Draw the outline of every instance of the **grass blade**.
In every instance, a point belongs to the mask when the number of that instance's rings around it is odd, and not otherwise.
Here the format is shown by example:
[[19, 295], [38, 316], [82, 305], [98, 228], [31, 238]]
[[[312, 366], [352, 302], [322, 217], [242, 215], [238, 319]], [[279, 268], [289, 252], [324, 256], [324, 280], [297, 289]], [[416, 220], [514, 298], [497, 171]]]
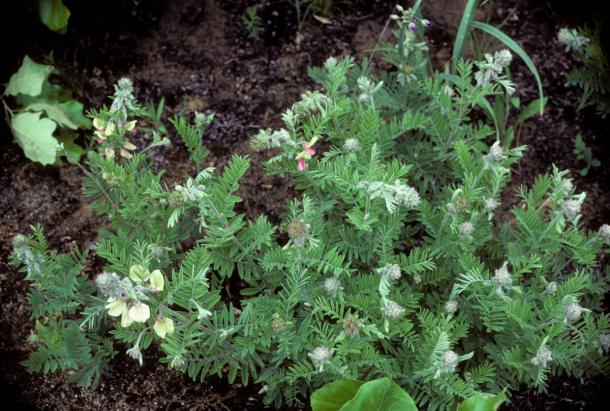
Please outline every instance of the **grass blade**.
[[454, 44], [452, 57], [451, 72], [455, 73], [456, 66], [459, 59], [461, 58], [466, 40], [469, 36], [471, 27], [478, 2], [478, 0], [469, 0], [466, 4], [458, 30]]
[[539, 111], [542, 116], [543, 113], [545, 97], [544, 97], [542, 83], [538, 72], [532, 60], [519, 44], [518, 44], [507, 35], [500, 30], [488, 24], [477, 21], [472, 22], [472, 27], [476, 28], [483, 31], [499, 40], [521, 58], [534, 76], [537, 83], [539, 98], [538, 100], [539, 104]]

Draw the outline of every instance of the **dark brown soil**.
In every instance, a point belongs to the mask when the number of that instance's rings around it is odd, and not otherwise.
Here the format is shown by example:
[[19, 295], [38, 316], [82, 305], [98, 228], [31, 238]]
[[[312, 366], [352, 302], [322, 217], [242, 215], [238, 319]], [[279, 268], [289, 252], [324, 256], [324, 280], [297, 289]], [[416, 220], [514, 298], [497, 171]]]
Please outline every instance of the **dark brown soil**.
[[[82, 92], [81, 99], [90, 106], [99, 106], [112, 91], [112, 83], [124, 76], [134, 79], [139, 99], [166, 99], [167, 115], [184, 111], [216, 112], [216, 119], [206, 135], [206, 146], [211, 150], [210, 165], [223, 166], [233, 153], [249, 154], [253, 165], [243, 180], [239, 195], [246, 199], [242, 208], [250, 217], [264, 213], [276, 221], [294, 190], [289, 182], [265, 175], [261, 165], [266, 157], [250, 151], [246, 140], [261, 127], [277, 127], [281, 111], [295, 101], [301, 92], [314, 86], [307, 76], [307, 67], [321, 64], [327, 57], [348, 54], [362, 55], [374, 46], [394, 3], [385, 0], [355, 3], [334, 14], [331, 25], [309, 20], [298, 35], [294, 12], [284, 1], [263, 1], [260, 8], [264, 30], [260, 41], [250, 41], [240, 21], [245, 9], [255, 1], [186, 0], [133, 2], [120, 0], [101, 2], [66, 2], [73, 14], [67, 34], [51, 36], [23, 11], [19, 16], [30, 24], [23, 41], [6, 49], [13, 65], [0, 68], [3, 81], [15, 70], [24, 52], [40, 60], [44, 51], [55, 50], [55, 65], [63, 72], [58, 80]], [[43, 224], [51, 246], [59, 251], [89, 248], [95, 241], [97, 230], [105, 222], [90, 211], [80, 193], [80, 171], [73, 166], [45, 167], [29, 162], [9, 137], [9, 130], [3, 125], [0, 160], [0, 352], [0, 383], [12, 409], [198, 409], [206, 410], [263, 409], [254, 387], [228, 386], [222, 379], [196, 383], [158, 363], [154, 354], [147, 353], [144, 368], [121, 356], [114, 361], [97, 391], [78, 388], [61, 375], [28, 375], [18, 363], [28, 355], [26, 340], [32, 326], [26, 303], [27, 283], [7, 263], [12, 235], [27, 232], [29, 224]], [[566, 17], [550, 14], [551, 8], [522, 2], [504, 30], [524, 46], [540, 70], [550, 103], [544, 116], [532, 120], [519, 132], [518, 143], [530, 146], [525, 157], [515, 171], [513, 186], [531, 183], [537, 174], [549, 171], [551, 164], [576, 170], [583, 166], [576, 163], [572, 153], [574, 138], [580, 132], [600, 160], [608, 158], [610, 147], [606, 139], [608, 126], [588, 110], [577, 113], [578, 93], [563, 84], [571, 63], [554, 39]], [[542, 397], [527, 389], [514, 395], [514, 410], [591, 410], [605, 382], [594, 380], [581, 386], [577, 380], [562, 379], [551, 385], [551, 393]], [[451, 54], [452, 37], [461, 13], [459, 2], [437, 0], [428, 2], [425, 16], [434, 22], [430, 35], [434, 60], [441, 65]], [[603, 165], [582, 178], [574, 171], [576, 186], [588, 193], [584, 216], [585, 225], [594, 229], [610, 216], [610, 170]], [[172, 136], [173, 146], [155, 153], [156, 166], [167, 170], [170, 183], [193, 173], [181, 144]], [[534, 81], [523, 65], [519, 63], [512, 66], [522, 100], [527, 101], [535, 97]], [[507, 0], [494, 3], [491, 13], [492, 21], [501, 21], [515, 4]]]

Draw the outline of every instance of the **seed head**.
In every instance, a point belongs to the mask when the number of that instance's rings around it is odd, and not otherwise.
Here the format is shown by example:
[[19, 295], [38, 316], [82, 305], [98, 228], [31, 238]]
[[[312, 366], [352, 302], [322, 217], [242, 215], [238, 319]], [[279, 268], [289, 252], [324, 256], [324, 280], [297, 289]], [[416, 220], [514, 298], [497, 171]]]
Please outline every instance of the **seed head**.
[[274, 334], [280, 334], [286, 330], [287, 328], [287, 324], [285, 320], [277, 314], [275, 314], [272, 319], [271, 324], [271, 328]]
[[287, 226], [287, 230], [288, 236], [292, 239], [295, 246], [298, 247], [302, 247], [310, 235], [310, 224], [305, 223], [305, 221], [301, 219], [295, 219]]
[[358, 336], [360, 328], [362, 327], [362, 324], [355, 318], [351, 316], [349, 316], [343, 320], [343, 330], [345, 335], [349, 337], [354, 337]]

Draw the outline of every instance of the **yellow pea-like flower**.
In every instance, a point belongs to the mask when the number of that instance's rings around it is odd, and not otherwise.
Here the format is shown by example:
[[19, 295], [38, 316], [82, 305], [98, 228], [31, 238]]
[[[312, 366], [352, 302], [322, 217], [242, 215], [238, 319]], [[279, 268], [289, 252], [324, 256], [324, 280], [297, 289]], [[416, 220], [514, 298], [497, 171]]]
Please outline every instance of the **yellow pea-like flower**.
[[148, 305], [141, 302], [137, 302], [129, 308], [128, 313], [129, 319], [135, 322], [143, 323], [147, 321], [150, 317], [150, 309]]
[[131, 266], [129, 273], [129, 277], [132, 281], [137, 282], [141, 282], [146, 280], [149, 278], [150, 274], [149, 270], [145, 267], [141, 265], [138, 264], [136, 265]]
[[164, 285], [164, 279], [163, 275], [160, 270], [157, 269], [152, 272], [149, 279], [150, 281], [150, 286], [151, 290], [155, 292], [159, 292], [163, 291]]
[[126, 302], [122, 300], [118, 300], [110, 299], [108, 304], [105, 305], [105, 307], [108, 311], [108, 315], [109, 315], [113, 317], [117, 317], [122, 315], [127, 312], [127, 306]]
[[167, 318], [159, 317], [155, 322], [153, 326], [154, 330], [161, 339], [165, 338], [167, 334], [170, 334], [174, 332], [174, 324], [172, 318]]

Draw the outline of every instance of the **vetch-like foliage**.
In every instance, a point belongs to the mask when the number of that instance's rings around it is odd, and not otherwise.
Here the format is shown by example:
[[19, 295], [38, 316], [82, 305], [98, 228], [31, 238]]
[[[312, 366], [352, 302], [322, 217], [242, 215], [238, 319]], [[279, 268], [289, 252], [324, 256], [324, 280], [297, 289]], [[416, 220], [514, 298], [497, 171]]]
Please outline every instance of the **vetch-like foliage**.
[[[544, 390], [550, 375], [566, 374], [580, 376], [608, 372], [607, 346], [610, 323], [601, 303], [607, 289], [597, 261], [610, 239], [606, 225], [597, 232], [584, 232], [579, 221], [584, 194], [576, 192], [566, 173], [556, 169], [538, 178], [531, 187], [519, 187], [510, 212], [501, 211], [502, 194], [525, 147], [504, 147], [480, 108], [487, 97], [511, 98], [502, 76], [485, 62], [458, 61], [454, 77], [430, 71], [417, 36], [398, 18], [397, 43], [383, 45], [385, 56], [397, 69], [374, 74], [366, 64], [356, 65], [352, 58], [329, 59], [323, 67], [310, 70], [321, 90], [307, 92], [282, 115], [283, 129], [261, 131], [251, 139], [254, 150], [274, 149], [265, 169], [293, 180], [302, 195], [288, 203], [280, 225], [274, 227], [264, 215], [250, 221], [236, 210], [239, 180], [248, 169], [249, 159], [235, 154], [222, 170], [202, 169], [201, 130], [184, 118], [173, 122], [199, 172], [180, 184], [169, 186], [162, 173], [154, 173], [147, 149], [161, 144], [160, 140], [145, 148], [130, 138], [137, 106], [125, 81], [117, 87], [113, 108], [93, 113], [105, 138], [88, 155], [84, 194], [92, 200], [92, 209], [108, 218], [94, 251], [104, 262], [93, 282], [81, 274], [84, 257], [51, 254], [39, 228], [32, 237], [15, 239], [14, 264], [22, 266], [32, 284], [30, 299], [34, 316], [39, 322], [33, 343], [37, 349], [26, 365], [32, 370], [74, 369], [81, 383], [95, 382], [117, 349], [126, 349], [130, 357], [140, 363], [147, 361], [147, 347], [158, 343], [163, 362], [199, 381], [212, 374], [224, 375], [231, 384], [239, 377], [243, 384], [258, 383], [265, 401], [277, 405], [302, 403], [314, 389], [336, 380], [389, 378], [406, 389], [421, 408], [450, 409], [481, 392], [498, 393], [527, 383]], [[239, 302], [223, 297], [229, 279], [239, 286]], [[75, 352], [52, 350], [62, 339], [78, 348]], [[496, 73], [477, 83], [475, 67]], [[506, 54], [493, 56], [493, 64], [509, 64]]]

